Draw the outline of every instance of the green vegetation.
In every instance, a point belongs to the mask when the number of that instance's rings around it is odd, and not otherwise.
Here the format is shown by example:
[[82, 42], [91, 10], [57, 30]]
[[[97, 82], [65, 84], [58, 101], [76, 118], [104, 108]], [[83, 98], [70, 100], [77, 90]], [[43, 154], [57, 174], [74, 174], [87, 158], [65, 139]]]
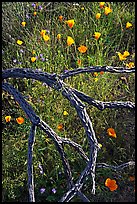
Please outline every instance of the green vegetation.
[[[62, 73], [66, 70], [71, 70], [80, 67], [103, 65], [122, 67], [131, 67], [130, 62], [134, 64], [135, 56], [135, 2], [108, 2], [104, 5], [111, 8], [113, 10], [107, 15], [104, 14], [104, 8], [100, 8], [99, 2], [82, 2], [78, 4], [69, 2], [56, 2], [51, 4], [40, 2], [32, 4], [32, 2], [2, 2], [2, 57], [3, 69], [16, 68], [25, 68], [38, 69], [50, 73]], [[28, 201], [27, 176], [27, 159], [28, 137], [31, 123], [12, 96], [3, 91], [2, 94], [2, 194], [2, 202], [19, 202]], [[7, 81], [19, 90], [32, 107], [36, 113], [43, 120], [60, 136], [69, 138], [81, 145], [85, 152], [89, 155], [89, 148], [87, 139], [84, 130], [75, 110], [65, 98], [58, 92], [50, 88], [41, 82], [29, 79], [8, 79]], [[94, 107], [86, 104], [88, 114], [91, 118], [98, 142], [102, 144], [102, 147], [98, 154], [97, 162], [103, 162], [112, 165], [118, 165], [135, 159], [135, 118], [134, 110], [124, 109], [106, 109], [101, 111]], [[34, 173], [35, 193], [36, 201], [40, 202], [44, 201], [48, 202], [58, 201], [66, 190], [66, 182], [60, 157], [51, 139], [46, 136], [41, 130], [37, 129], [33, 155]], [[135, 85], [134, 74], [115, 74], [104, 72], [106, 73], [82, 74], [63, 80], [69, 85], [99, 101], [128, 101], [135, 102]], [[115, 172], [110, 169], [96, 169], [96, 193], [93, 197], [91, 193], [92, 187], [92, 182], [90, 178], [86, 182], [82, 190], [92, 202], [111, 202], [134, 201], [135, 185], [134, 181], [130, 181], [130, 177], [134, 175], [134, 168], [129, 167], [123, 170]], [[83, 170], [86, 164], [80, 156], [72, 149], [68, 146], [64, 147], [72, 169], [74, 180], [78, 178], [79, 173]], [[116, 179], [118, 186], [117, 190], [111, 192], [105, 185], [106, 178]], [[108, 136], [107, 131], [111, 126], [117, 134], [116, 138]], [[131, 54], [121, 61], [118, 52], [123, 54], [126, 50]], [[73, 37], [74, 42], [71, 46], [67, 46], [67, 36]], [[78, 49], [81, 45], [87, 46], [87, 52], [81, 53]], [[19, 116], [23, 117], [25, 120], [23, 124], [18, 124], [16, 120]], [[74, 24], [71, 29], [65, 21], [74, 19]], [[49, 40], [45, 41], [41, 31], [46, 30], [45, 35], [49, 36]], [[98, 40], [94, 37], [95, 32], [102, 33]], [[5, 116], [11, 116], [10, 122], [5, 122]], [[101, 13], [100, 19], [96, 19], [96, 13]], [[64, 125], [62, 130], [57, 129], [59, 124]], [[44, 174], [40, 172], [39, 163], [42, 166]], [[127, 22], [131, 23], [132, 27], [126, 28]], [[45, 193], [40, 192], [40, 188], [45, 188]], [[23, 41], [21, 45], [17, 44], [17, 40]], [[68, 115], [63, 115], [64, 110], [68, 112]], [[57, 39], [57, 34], [61, 34], [61, 38]], [[75, 198], [71, 201], [80, 201]], [[63, 20], [58, 18], [63, 15]], [[26, 22], [25, 26], [21, 23]]]

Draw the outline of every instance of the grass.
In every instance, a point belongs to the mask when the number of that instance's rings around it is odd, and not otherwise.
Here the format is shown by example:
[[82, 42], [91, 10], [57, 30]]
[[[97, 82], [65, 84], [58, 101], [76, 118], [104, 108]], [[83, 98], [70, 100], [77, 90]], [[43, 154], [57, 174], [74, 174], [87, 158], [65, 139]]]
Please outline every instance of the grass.
[[[33, 2], [2, 2], [2, 26], [3, 30], [2, 35], [2, 57], [3, 69], [14, 68], [25, 68], [40, 69], [47, 72], [60, 74], [66, 70], [71, 70], [80, 67], [103, 65], [125, 67], [127, 63], [134, 62], [135, 54], [135, 2], [109, 2], [104, 5], [112, 7], [112, 12], [106, 16], [103, 9], [100, 8], [98, 2], [86, 2], [75, 5], [69, 2], [56, 2], [51, 4], [44, 10], [46, 3], [38, 2], [39, 7], [41, 5], [43, 9], [35, 8], [31, 5]], [[14, 100], [14, 98], [7, 93], [3, 91], [2, 96], [2, 181], [3, 188], [2, 198], [3, 202], [20, 202], [28, 200], [27, 181], [27, 145], [30, 126], [30, 122], [22, 110]], [[69, 138], [81, 145], [88, 156], [89, 148], [84, 130], [75, 110], [65, 98], [58, 92], [37, 81], [28, 79], [8, 79], [8, 82], [12, 84], [21, 92], [37, 114], [60, 136]], [[135, 119], [133, 110], [123, 109], [106, 109], [101, 111], [96, 108], [86, 104], [88, 114], [90, 115], [97, 138], [102, 147], [98, 154], [97, 162], [104, 162], [113, 165], [118, 165], [134, 159], [135, 155]], [[38, 202], [47, 201], [51, 202], [59, 200], [66, 191], [66, 181], [64, 175], [62, 163], [53, 143], [41, 130], [37, 129], [33, 160], [34, 168], [35, 195]], [[99, 72], [97, 76], [90, 74], [82, 74], [63, 80], [69, 85], [88, 95], [97, 100], [106, 101], [135, 101], [135, 85], [134, 74], [118, 74], [104, 73], [102, 76]], [[130, 182], [129, 177], [134, 175], [134, 168], [127, 168], [120, 172], [116, 172], [106, 169], [96, 169], [96, 195], [92, 197], [91, 190], [91, 179], [89, 178], [82, 190], [92, 202], [109, 202], [134, 201], [134, 181]], [[72, 169], [74, 180], [78, 178], [79, 173], [84, 169], [85, 163], [81, 157], [70, 147], [66, 146], [66, 150]], [[118, 185], [118, 189], [112, 192], [104, 185], [105, 181], [109, 177], [117, 180]], [[45, 43], [40, 34], [41, 29], [46, 29], [51, 40]], [[125, 61], [120, 61], [117, 52], [123, 52], [127, 50], [130, 54]], [[109, 127], [114, 127], [118, 138], [109, 137], [106, 132]], [[71, 36], [74, 39], [75, 43], [68, 47], [66, 42], [67, 36]], [[71, 30], [65, 22], [67, 19], [74, 19], [75, 23]], [[81, 45], [85, 45], [88, 48], [86, 53], [80, 53], [77, 48]], [[21, 125], [17, 124], [16, 118], [20, 116], [25, 117], [25, 122]], [[93, 37], [94, 32], [101, 32], [101, 37], [97, 40]], [[42, 166], [45, 174], [41, 175], [38, 166], [39, 162]], [[11, 115], [11, 121], [6, 124], [5, 115]], [[58, 131], [57, 126], [62, 123], [64, 127], [63, 131]], [[101, 18], [97, 20], [95, 16], [97, 12], [101, 13]], [[126, 22], [132, 23], [132, 27], [126, 29]], [[18, 39], [23, 41], [22, 46], [15, 43]], [[43, 186], [46, 190], [42, 195], [39, 191]], [[30, 62], [33, 56], [38, 58], [34, 63]], [[26, 26], [22, 27], [21, 22], [26, 21]], [[61, 34], [61, 39], [57, 40], [57, 34]], [[63, 115], [64, 110], [68, 112], [68, 116]], [[61, 14], [63, 17], [63, 21], [58, 20]], [[56, 189], [56, 193], [51, 192], [54, 187]], [[81, 60], [82, 65], [78, 65], [78, 60]], [[75, 198], [70, 202], [80, 201]], [[36, 16], [33, 15], [34, 11], [37, 12]], [[122, 81], [122, 76], [126, 79]], [[34, 49], [35, 53], [31, 54]]]

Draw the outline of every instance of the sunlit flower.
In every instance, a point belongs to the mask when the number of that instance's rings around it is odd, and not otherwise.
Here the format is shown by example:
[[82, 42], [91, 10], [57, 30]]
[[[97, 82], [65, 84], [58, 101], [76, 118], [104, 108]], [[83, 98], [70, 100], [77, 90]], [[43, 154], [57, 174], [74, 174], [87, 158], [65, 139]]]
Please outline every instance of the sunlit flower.
[[57, 37], [58, 41], [61, 37], [61, 34], [58, 34]]
[[112, 12], [112, 9], [108, 8], [110, 7], [105, 7], [105, 13], [104, 11], [105, 15], [107, 15]]
[[87, 47], [83, 45], [80, 45], [82, 46], [78, 47], [79, 52], [84, 53], [87, 51]]
[[94, 78], [94, 81], [97, 82], [98, 80], [98, 78]]
[[126, 64], [126, 67], [131, 68], [133, 68], [135, 66], [134, 62], [129, 62], [131, 63]]
[[74, 25], [74, 20], [73, 19], [71, 20], [67, 20], [66, 22], [71, 29]]
[[20, 45], [24, 44], [23, 43], [23, 41], [19, 40], [17, 40], [17, 44]]
[[123, 56], [124, 55], [119, 52], [118, 53], [119, 59], [121, 61], [126, 60], [126, 58], [127, 57]]
[[23, 124], [24, 122], [24, 118], [23, 117], [20, 117], [16, 118], [16, 120], [18, 124]]
[[108, 135], [112, 137], [115, 137], [116, 139], [116, 133], [114, 129], [112, 128], [108, 128], [107, 131]]
[[98, 74], [99, 73], [95, 72], [94, 71], [93, 76], [98, 76]]
[[31, 57], [31, 62], [35, 62], [37, 58], [35, 57]]
[[105, 182], [105, 186], [109, 188], [111, 192], [112, 191], [115, 191], [118, 187], [117, 183], [116, 185], [116, 180], [112, 180], [109, 178], [107, 178]]
[[93, 36], [94, 36], [97, 41], [100, 37], [101, 35], [101, 33], [97, 32], [96, 32], [95, 32]]
[[33, 14], [35, 17], [37, 14], [36, 10]]
[[72, 37], [68, 36], [67, 37], [67, 45], [70, 46], [75, 43]]
[[5, 118], [6, 122], [10, 122], [11, 118], [11, 116], [6, 116]]
[[66, 115], [70, 114], [66, 111], [64, 111], [63, 114], [64, 116], [68, 116]]
[[126, 50], [123, 54], [123, 57], [126, 57], [130, 55], [131, 54], [127, 51]]
[[43, 34], [44, 36], [46, 34], [46, 30], [41, 30], [40, 34], [43, 38]]
[[100, 8], [103, 8], [105, 4], [105, 2], [100, 2], [99, 4]]
[[43, 35], [44, 42], [45, 40], [46, 42], [50, 40], [50, 37], [47, 35]]
[[60, 22], [61, 21], [63, 20], [63, 16], [61, 14], [59, 17]]
[[24, 28], [26, 24], [26, 23], [27, 22], [23, 22], [21, 23]]
[[59, 124], [57, 127], [58, 130], [61, 131], [63, 130], [63, 124]]
[[81, 10], [84, 10], [84, 7], [81, 7]]
[[130, 28], [131, 26], [132, 28], [132, 24], [128, 22], [126, 24], [126, 29]]
[[100, 19], [101, 15], [101, 13], [97, 13], [96, 15], [96, 19]]

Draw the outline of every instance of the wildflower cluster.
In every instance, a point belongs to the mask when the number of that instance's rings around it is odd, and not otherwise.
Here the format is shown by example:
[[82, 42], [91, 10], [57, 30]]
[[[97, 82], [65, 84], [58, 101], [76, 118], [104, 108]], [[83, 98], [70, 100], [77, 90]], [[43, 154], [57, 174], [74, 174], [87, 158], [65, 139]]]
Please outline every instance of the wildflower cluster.
[[[23, 124], [24, 122], [24, 118], [22, 117], [18, 117], [17, 119], [16, 117], [16, 122], [19, 124]], [[11, 121], [11, 116], [5, 116], [5, 120], [7, 124], [8, 123]]]

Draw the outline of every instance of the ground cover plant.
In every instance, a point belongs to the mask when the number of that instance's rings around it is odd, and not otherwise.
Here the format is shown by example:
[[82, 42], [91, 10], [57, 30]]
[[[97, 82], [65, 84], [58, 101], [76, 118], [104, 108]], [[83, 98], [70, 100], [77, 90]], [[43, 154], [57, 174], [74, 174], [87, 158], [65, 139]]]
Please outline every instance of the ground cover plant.
[[[81, 67], [105, 65], [130, 68], [134, 67], [135, 48], [134, 41], [135, 2], [120, 3], [110, 2], [90, 2], [78, 3], [62, 2], [58, 3], [26, 2], [14, 2], [10, 3], [2, 2], [2, 14], [2, 37], [3, 42], [2, 55], [3, 69], [14, 68], [27, 68], [38, 69], [45, 72], [58, 74]], [[2, 182], [3, 188], [3, 201], [28, 201], [27, 176], [27, 145], [30, 126], [30, 122], [15, 100], [7, 93], [3, 91], [2, 96], [3, 103], [2, 122], [3, 131], [2, 144], [3, 149], [2, 160], [3, 178]], [[81, 145], [88, 155], [89, 147], [88, 142], [84, 136], [85, 134], [84, 129], [74, 109], [70, 104], [62, 95], [41, 82], [29, 79], [8, 79], [23, 95], [39, 116], [61, 137], [69, 138]], [[134, 110], [122, 109], [107, 109], [100, 111], [95, 107], [86, 105], [87, 110], [92, 120], [94, 129], [97, 136], [98, 140], [102, 147], [98, 154], [97, 162], [106, 162], [111, 165], [118, 165], [134, 159], [135, 155], [134, 138], [134, 129], [135, 125]], [[59, 156], [52, 142], [41, 130], [37, 130], [36, 138], [33, 157], [34, 170], [35, 192], [36, 201], [58, 201], [65, 191], [66, 185], [63, 169]], [[96, 100], [107, 101], [129, 101], [134, 102], [135, 94], [134, 74], [114, 74], [106, 72], [94, 72], [77, 75], [63, 81], [69, 85], [91, 96]], [[91, 179], [87, 180], [86, 184], [83, 188], [83, 192], [88, 196], [92, 202], [99, 202], [103, 201], [108, 202], [134, 201], [135, 185], [134, 168], [129, 167], [121, 171], [112, 171], [112, 169], [96, 169], [96, 194], [92, 195], [92, 188]], [[76, 152], [68, 147], [66, 152], [73, 170], [73, 175], [75, 181], [85, 165], [83, 159], [79, 158]], [[77, 200], [75, 197], [72, 202]]]

